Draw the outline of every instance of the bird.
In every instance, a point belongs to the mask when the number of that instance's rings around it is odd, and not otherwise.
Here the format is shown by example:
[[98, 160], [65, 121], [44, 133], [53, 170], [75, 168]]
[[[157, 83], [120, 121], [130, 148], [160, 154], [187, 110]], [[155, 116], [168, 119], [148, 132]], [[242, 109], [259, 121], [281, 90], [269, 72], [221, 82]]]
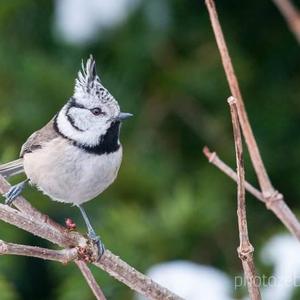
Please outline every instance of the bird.
[[9, 191], [4, 194], [6, 204], [11, 205], [22, 192], [27, 183], [31, 184], [55, 201], [71, 204], [78, 207], [86, 224], [88, 237], [97, 245], [99, 257], [103, 255], [105, 248], [103, 243], [92, 226], [83, 204], [95, 198], [111, 185], [116, 179], [122, 160], [122, 146], [119, 139], [121, 123], [133, 114], [121, 112], [118, 102], [103, 85], [97, 73], [95, 60], [91, 54], [84, 65], [83, 61], [75, 82], [74, 93], [52, 119], [43, 127], [32, 134], [23, 145], [20, 152], [20, 158], [14, 161], [0, 165], [0, 174], [5, 177], [9, 177], [24, 172], [26, 176], [25, 180], [11, 187]]

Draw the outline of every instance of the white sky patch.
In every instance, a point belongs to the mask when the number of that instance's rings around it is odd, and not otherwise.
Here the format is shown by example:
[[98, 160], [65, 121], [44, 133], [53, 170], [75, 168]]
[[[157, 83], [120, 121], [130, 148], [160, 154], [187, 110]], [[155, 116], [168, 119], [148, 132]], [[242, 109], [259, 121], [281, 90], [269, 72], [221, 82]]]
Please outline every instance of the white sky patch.
[[[231, 280], [229, 278], [226, 274], [214, 268], [186, 261], [174, 261], [172, 262], [162, 263], [152, 267], [147, 273], [152, 279], [187, 300], [197, 300], [201, 299], [214, 300], [232, 300], [231, 294], [232, 286]], [[137, 295], [136, 300], [145, 300], [147, 299]]]
[[100, 36], [105, 29], [111, 28], [121, 24], [137, 7], [141, 0], [56, 0], [55, 5], [54, 26], [57, 33], [67, 42], [75, 44], [82, 44], [93, 40], [98, 35]]
[[262, 298], [266, 300], [290, 300], [294, 292], [294, 289], [300, 286], [300, 242], [295, 238], [286, 234], [274, 236], [263, 249], [261, 255], [262, 261], [270, 265], [274, 265], [274, 270], [272, 276], [262, 281]]

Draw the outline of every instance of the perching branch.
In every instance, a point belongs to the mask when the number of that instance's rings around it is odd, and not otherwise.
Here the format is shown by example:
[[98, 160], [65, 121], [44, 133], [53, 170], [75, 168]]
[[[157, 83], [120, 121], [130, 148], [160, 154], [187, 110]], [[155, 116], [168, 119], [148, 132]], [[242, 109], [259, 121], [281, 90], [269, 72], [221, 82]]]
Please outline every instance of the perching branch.
[[254, 249], [249, 240], [246, 213], [245, 188], [245, 175], [244, 168], [243, 149], [240, 128], [237, 111], [236, 99], [231, 96], [228, 100], [230, 107], [233, 129], [234, 139], [236, 158], [237, 172], [238, 182], [237, 189], [238, 187], [237, 196], [238, 206], [237, 210], [240, 244], [237, 250], [243, 266], [244, 272], [247, 282], [248, 289], [251, 300], [260, 300], [261, 298], [259, 288], [255, 281], [256, 277], [256, 272], [254, 263], [253, 256]]
[[[96, 261], [98, 250], [91, 242], [78, 232], [70, 231], [58, 224], [47, 216], [39, 212], [28, 203], [24, 197], [18, 197], [13, 203], [19, 210], [0, 204], [0, 219], [6, 222], [47, 240], [64, 248], [76, 248], [77, 252], [77, 258], [91, 262], [95, 265], [108, 273], [115, 278], [146, 297], [150, 299], [163, 299], [176, 300], [183, 299], [153, 281], [130, 266], [108, 250], [106, 250], [100, 260]], [[9, 183], [0, 175], [0, 193], [4, 194], [10, 187]], [[91, 281], [95, 282], [89, 273], [85, 272], [84, 276], [90, 276]], [[80, 264], [81, 272], [84, 267]], [[90, 286], [92, 282], [88, 282]], [[96, 288], [94, 285], [94, 293]], [[101, 299], [100, 296], [96, 299]]]
[[277, 7], [285, 19], [288, 26], [290, 30], [294, 35], [299, 44], [300, 44], [300, 13], [296, 6], [289, 0], [273, 0], [274, 3]]
[[215, 5], [213, 0], [206, 0], [205, 2], [208, 9], [212, 25], [219, 50], [229, 86], [233, 97], [236, 98], [237, 109], [239, 120], [251, 159], [254, 168], [257, 176], [264, 200], [268, 208], [271, 209], [290, 231], [294, 235], [300, 240], [300, 224], [296, 217], [286, 204], [281, 193], [273, 188], [265, 168], [254, 136], [246, 112], [236, 76], [232, 64], [219, 21]]

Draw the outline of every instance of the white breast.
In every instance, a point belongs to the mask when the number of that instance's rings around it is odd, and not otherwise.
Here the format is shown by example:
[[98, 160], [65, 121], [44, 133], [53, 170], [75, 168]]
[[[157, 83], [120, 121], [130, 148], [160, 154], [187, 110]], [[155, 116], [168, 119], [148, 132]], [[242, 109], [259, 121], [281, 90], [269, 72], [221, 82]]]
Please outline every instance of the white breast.
[[30, 181], [51, 198], [58, 201], [76, 204], [80, 204], [90, 200], [98, 195], [108, 187], [116, 178], [122, 159], [122, 146], [114, 153], [100, 155], [90, 154], [75, 146], [70, 144], [65, 138], [58, 137], [32, 153], [27, 153], [24, 157], [24, 170]]

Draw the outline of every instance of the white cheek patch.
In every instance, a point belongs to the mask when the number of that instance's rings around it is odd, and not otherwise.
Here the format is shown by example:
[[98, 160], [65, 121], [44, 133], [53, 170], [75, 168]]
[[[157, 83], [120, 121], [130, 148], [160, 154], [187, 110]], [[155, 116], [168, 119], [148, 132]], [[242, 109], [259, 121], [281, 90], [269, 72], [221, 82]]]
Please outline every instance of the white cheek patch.
[[73, 123], [74, 127], [79, 129], [79, 131], [84, 131], [88, 130], [91, 124], [90, 123], [88, 120], [88, 118], [87, 114], [91, 114], [88, 110], [80, 108], [72, 107], [67, 110], [67, 119], [68, 117], [71, 124]]
[[94, 146], [98, 144], [99, 142], [100, 137], [104, 134], [105, 134], [109, 126], [109, 124], [103, 124], [101, 129], [99, 128], [94, 128], [93, 126], [89, 129], [84, 131], [80, 131], [73, 127], [66, 115], [67, 109], [67, 105], [63, 107], [63, 108], [59, 113], [56, 120], [58, 129], [61, 133], [62, 134], [68, 138], [80, 144], [88, 146]]

